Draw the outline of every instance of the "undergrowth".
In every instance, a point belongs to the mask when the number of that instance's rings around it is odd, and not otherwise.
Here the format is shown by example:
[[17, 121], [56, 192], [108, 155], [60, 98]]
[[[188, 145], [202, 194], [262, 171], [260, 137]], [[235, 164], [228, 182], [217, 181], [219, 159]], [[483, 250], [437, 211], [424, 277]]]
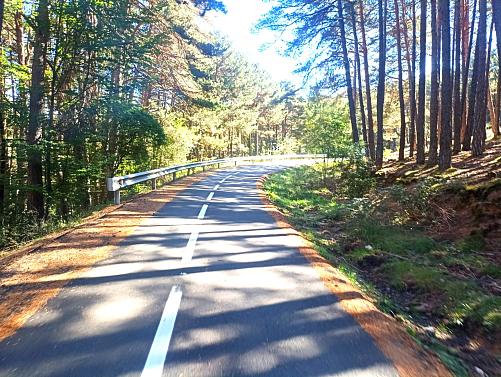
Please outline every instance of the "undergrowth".
[[[443, 178], [424, 179], [413, 186], [412, 191], [399, 182], [384, 188], [378, 187], [369, 167], [360, 168], [341, 162], [326, 165], [321, 164], [311, 167], [303, 167], [287, 170], [272, 176], [265, 182], [265, 189], [271, 201], [285, 213], [293, 224], [306, 234], [323, 256], [330, 260], [343, 270], [352, 280], [375, 298], [380, 308], [391, 313], [404, 316], [420, 328], [432, 326], [434, 330], [433, 343], [441, 344], [439, 339], [445, 337], [450, 339], [458, 331], [474, 336], [479, 332], [487, 336], [501, 332], [501, 299], [483, 286], [480, 280], [499, 278], [499, 268], [481, 255], [485, 243], [481, 235], [475, 234], [453, 242], [434, 239], [420, 220], [429, 215], [432, 198], [448, 186]], [[461, 362], [443, 346], [437, 352], [448, 366], [459, 376], [464, 369]], [[432, 219], [426, 224], [431, 228], [437, 219]]]

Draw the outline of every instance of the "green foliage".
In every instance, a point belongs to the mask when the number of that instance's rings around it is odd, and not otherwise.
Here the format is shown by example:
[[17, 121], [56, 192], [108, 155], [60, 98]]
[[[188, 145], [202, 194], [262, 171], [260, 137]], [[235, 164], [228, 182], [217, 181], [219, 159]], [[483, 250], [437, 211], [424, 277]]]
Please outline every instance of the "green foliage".
[[[406, 317], [410, 322], [419, 317], [421, 322], [432, 318], [433, 324], [450, 332], [457, 328], [474, 333], [495, 331], [499, 332], [501, 328], [500, 299], [484, 288], [472, 274], [477, 273], [482, 276], [497, 277], [500, 270], [475, 252], [484, 246], [484, 240], [476, 235], [470, 237], [456, 245], [446, 242], [437, 242], [422, 231], [404, 225], [396, 226], [382, 221], [381, 210], [374, 193], [364, 197], [348, 199], [336, 189], [347, 182], [332, 184], [332, 180], [345, 180], [342, 171], [345, 165], [338, 163], [328, 165], [329, 180], [325, 181], [322, 165], [292, 169], [271, 176], [265, 183], [265, 188], [270, 198], [314, 244], [320, 254], [333, 262], [377, 301], [381, 309]], [[426, 181], [407, 197], [400, 185], [388, 191], [408, 209], [424, 210], [424, 206], [413, 204], [412, 200], [425, 200], [436, 194], [440, 182]], [[457, 371], [458, 375], [465, 375], [466, 370], [450, 351], [437, 342], [433, 347], [452, 370]], [[467, 271], [467, 275], [461, 277], [457, 271]], [[368, 285], [365, 279], [371, 279]]]
[[497, 331], [501, 330], [501, 297], [494, 297], [486, 297], [475, 306], [473, 310], [468, 319], [472, 324], [477, 325], [483, 326], [491, 330]]
[[392, 286], [401, 290], [408, 289], [414, 289], [424, 291], [431, 291], [440, 289], [442, 285], [442, 274], [438, 271], [427, 266], [420, 266], [408, 261], [397, 261], [386, 264], [384, 267], [385, 274]]
[[157, 148], [166, 143], [166, 136], [164, 130], [157, 119], [145, 110], [139, 106], [118, 100], [108, 100], [98, 108], [97, 121], [102, 134], [101, 135], [103, 142], [108, 144], [112, 154], [109, 156], [112, 160], [112, 174], [121, 173], [130, 173], [140, 168], [148, 168], [150, 165], [149, 160], [151, 156], [150, 150]]
[[352, 199], [357, 198], [361, 198], [375, 188], [376, 184], [376, 179], [371, 165], [365, 157], [363, 149], [357, 145], [351, 145], [350, 147], [345, 149], [346, 157], [338, 163], [337, 169], [340, 173], [337, 186], [338, 195], [343, 195]]
[[469, 236], [462, 240], [458, 242], [458, 246], [459, 250], [465, 253], [479, 252], [484, 250], [486, 245], [485, 240], [482, 235], [477, 233]]
[[370, 245], [382, 250], [401, 255], [410, 254], [426, 254], [437, 249], [438, 245], [434, 240], [426, 236], [420, 232], [414, 229], [411, 230], [396, 226], [385, 225], [368, 218], [364, 218], [354, 224], [356, 234], [363, 240]]
[[306, 116], [305, 129], [303, 139], [304, 144], [308, 152], [326, 154], [329, 158], [344, 157], [350, 154], [351, 141], [350, 140], [348, 115], [345, 108], [340, 107], [337, 103], [324, 99], [311, 101], [306, 108]]

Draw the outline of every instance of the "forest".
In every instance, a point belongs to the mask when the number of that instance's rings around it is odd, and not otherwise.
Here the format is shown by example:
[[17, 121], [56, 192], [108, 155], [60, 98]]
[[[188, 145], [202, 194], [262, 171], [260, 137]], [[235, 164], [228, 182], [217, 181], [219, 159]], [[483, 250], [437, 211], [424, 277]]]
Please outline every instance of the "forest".
[[163, 0], [146, 3], [128, 0], [112, 1], [35, 1], [1, 0], [0, 18], [1, 43], [0, 78], [0, 220], [1, 226], [0, 247], [14, 244], [41, 232], [47, 225], [68, 221], [108, 201], [104, 178], [193, 160], [266, 153], [294, 148], [291, 143], [298, 131], [298, 119], [303, 103], [285, 84], [273, 83], [264, 71], [249, 62], [222, 38], [218, 37], [204, 21], [204, 15], [212, 11], [225, 11], [220, 1], [185, 1]]
[[[501, 368], [495, 352], [501, 338], [499, 255], [501, 235], [501, 0], [280, 0], [255, 2], [267, 8], [253, 28], [273, 33], [277, 39], [262, 49], [274, 49], [298, 63], [295, 72], [303, 81], [275, 81], [267, 70], [250, 59], [214, 27], [215, 15], [228, 12], [225, 0], [0, 0], [0, 253], [74, 223], [111, 203], [105, 178], [188, 162], [227, 157], [297, 153], [321, 153], [332, 159], [311, 167], [294, 169], [272, 176], [264, 187], [271, 199], [325, 256], [366, 289], [383, 311], [402, 319], [419, 341], [434, 349], [456, 375], [473, 375], [476, 367], [494, 376]], [[147, 189], [138, 185], [130, 196]]]
[[[280, 1], [261, 22], [260, 26], [288, 32], [286, 52], [297, 56], [304, 64], [298, 69], [308, 74], [320, 71], [319, 89], [346, 90], [353, 143], [363, 142], [367, 155], [378, 168], [382, 167], [384, 151], [390, 142], [398, 142], [399, 160], [404, 160], [407, 156], [415, 157], [417, 164], [439, 165], [441, 171], [451, 167], [451, 156], [461, 151], [470, 151], [474, 158], [483, 154], [487, 136], [499, 137], [500, 80], [499, 73], [501, 34], [501, 6], [498, 2], [458, 0], [454, 1], [407, 1], [403, 0], [306, 2], [299, 1]], [[304, 46], [317, 46], [315, 52], [308, 51]]]
[[0, 221], [3, 229], [0, 244], [7, 245], [23, 240], [22, 229], [38, 230], [42, 224], [64, 222], [108, 201], [104, 178], [182, 162], [228, 156], [313, 151], [323, 152], [325, 148], [310, 142], [320, 130], [308, 126], [332, 104], [348, 114], [352, 143], [363, 149], [375, 168], [381, 168], [387, 152], [398, 149], [399, 161], [411, 157], [418, 163], [448, 169], [453, 155], [466, 150], [479, 157], [486, 147], [486, 139], [499, 136], [501, 97], [499, 67], [501, 16], [497, 1], [332, 1], [328, 2], [278, 1], [255, 27], [280, 32], [284, 37], [283, 53], [298, 59], [297, 71], [305, 77], [303, 91], [287, 82], [274, 83], [266, 72], [233, 49], [225, 37], [217, 34], [205, 19], [213, 12], [226, 12], [223, 1], [189, 1], [161, 0], [145, 3], [138, 1], [34, 1], [2, 0], [0, 12], [1, 55], [0, 68]]

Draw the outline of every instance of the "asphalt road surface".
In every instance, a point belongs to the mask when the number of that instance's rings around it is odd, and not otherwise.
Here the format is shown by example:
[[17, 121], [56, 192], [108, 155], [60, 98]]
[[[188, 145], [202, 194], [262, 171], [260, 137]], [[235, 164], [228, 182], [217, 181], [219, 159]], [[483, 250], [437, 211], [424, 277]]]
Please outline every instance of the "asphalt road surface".
[[111, 258], [102, 262], [68, 285], [14, 335], [0, 344], [0, 376], [42, 376], [81, 377], [133, 376], [150, 377], [274, 376], [294, 377], [349, 376], [398, 376], [393, 366], [351, 316], [344, 312], [335, 298], [321, 282], [315, 271], [297, 249], [295, 237], [288, 236], [288, 230], [279, 228], [262, 204], [256, 189], [256, 181], [264, 174], [278, 170], [281, 166], [261, 165], [222, 170], [183, 191], [125, 240]]

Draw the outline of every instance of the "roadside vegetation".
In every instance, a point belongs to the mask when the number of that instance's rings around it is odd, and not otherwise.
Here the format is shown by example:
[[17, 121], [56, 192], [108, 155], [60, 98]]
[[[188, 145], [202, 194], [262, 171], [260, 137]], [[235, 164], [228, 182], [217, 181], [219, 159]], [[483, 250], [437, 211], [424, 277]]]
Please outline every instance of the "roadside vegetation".
[[474, 166], [465, 155], [454, 157], [454, 168], [444, 172], [415, 165], [412, 161], [388, 164], [377, 174], [358, 151], [352, 150], [343, 157], [310, 167], [302, 167], [281, 172], [268, 178], [264, 185], [269, 197], [316, 247], [321, 254], [342, 270], [374, 299], [380, 308], [405, 322], [410, 333], [425, 345], [437, 352], [456, 375], [463, 376], [476, 373], [475, 368], [479, 368], [489, 375], [497, 375], [500, 369], [501, 315], [501, 269], [499, 255], [501, 240], [501, 206], [501, 181], [497, 177], [500, 172], [499, 155], [501, 143], [492, 143], [492, 152]]

